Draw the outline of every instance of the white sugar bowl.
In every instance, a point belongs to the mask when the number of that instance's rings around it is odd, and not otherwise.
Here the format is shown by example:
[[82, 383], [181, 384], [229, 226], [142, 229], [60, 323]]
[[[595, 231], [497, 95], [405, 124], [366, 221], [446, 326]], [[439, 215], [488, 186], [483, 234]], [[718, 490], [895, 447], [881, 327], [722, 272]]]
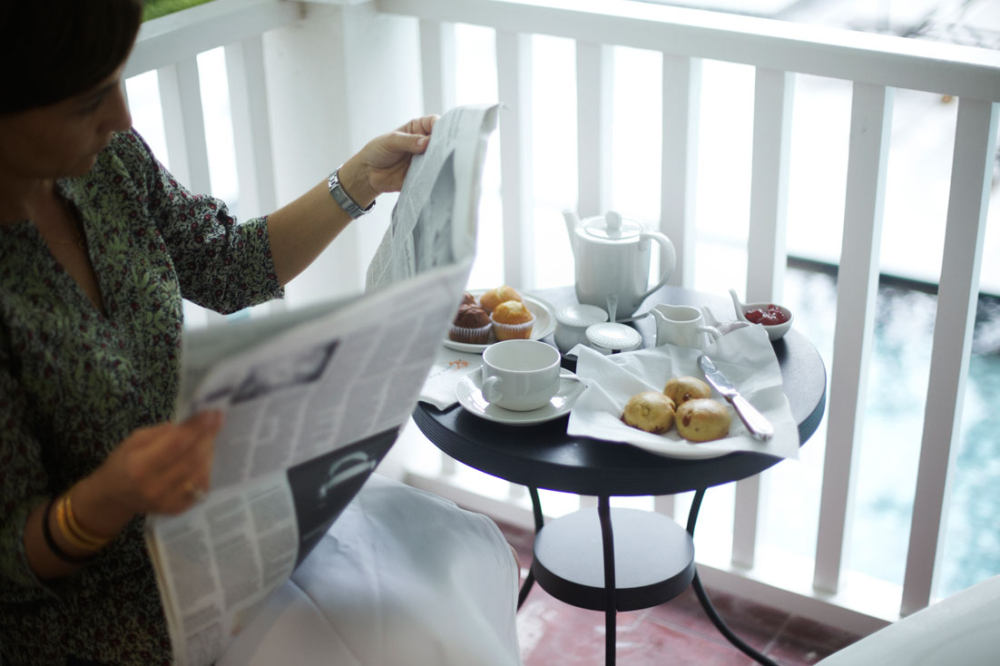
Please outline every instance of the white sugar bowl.
[[594, 324], [606, 322], [608, 318], [607, 312], [598, 306], [578, 303], [574, 303], [559, 308], [555, 314], [556, 326], [554, 337], [557, 346], [562, 353], [566, 353], [576, 345], [587, 342], [586, 333], [587, 328]]

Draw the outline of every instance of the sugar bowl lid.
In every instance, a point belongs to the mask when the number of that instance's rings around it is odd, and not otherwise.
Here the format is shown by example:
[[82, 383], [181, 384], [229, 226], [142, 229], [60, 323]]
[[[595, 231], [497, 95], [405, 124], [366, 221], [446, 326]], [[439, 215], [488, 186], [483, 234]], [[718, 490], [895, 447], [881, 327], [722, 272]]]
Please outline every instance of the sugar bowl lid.
[[613, 351], [630, 351], [638, 348], [642, 342], [641, 334], [633, 328], [624, 324], [612, 322], [594, 324], [588, 327], [585, 334], [588, 342], [592, 347]]

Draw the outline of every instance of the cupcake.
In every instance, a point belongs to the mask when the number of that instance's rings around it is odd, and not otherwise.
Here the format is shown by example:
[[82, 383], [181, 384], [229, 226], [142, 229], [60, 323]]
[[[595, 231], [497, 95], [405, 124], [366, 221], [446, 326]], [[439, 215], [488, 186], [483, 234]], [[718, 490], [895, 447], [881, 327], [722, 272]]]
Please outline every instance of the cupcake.
[[449, 339], [456, 342], [476, 344], [485, 344], [489, 342], [492, 325], [489, 314], [479, 306], [467, 304], [463, 304], [459, 308], [449, 332]]
[[476, 298], [472, 294], [468, 292], [464, 292], [462, 298], [460, 305], [477, 305]]
[[522, 302], [517, 300], [508, 300], [497, 305], [493, 310], [490, 316], [493, 324], [493, 330], [498, 340], [517, 339], [526, 339], [530, 337], [534, 320], [534, 316]]
[[522, 302], [522, 298], [516, 290], [509, 286], [504, 285], [488, 291], [481, 295], [479, 301], [480, 306], [488, 312], [492, 312], [498, 305], [504, 302], [511, 301]]

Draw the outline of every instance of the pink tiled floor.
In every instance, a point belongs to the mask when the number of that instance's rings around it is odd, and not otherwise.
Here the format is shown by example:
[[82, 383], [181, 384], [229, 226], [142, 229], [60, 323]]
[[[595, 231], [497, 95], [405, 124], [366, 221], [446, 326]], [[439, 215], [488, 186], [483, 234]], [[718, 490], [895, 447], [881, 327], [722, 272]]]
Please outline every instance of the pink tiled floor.
[[[711, 623], [690, 588], [680, 596], [660, 606], [618, 614], [616, 660], [622, 666], [647, 666], [667, 664], [674, 666], [745, 666], [756, 663], [727, 642]], [[604, 663], [604, 617], [602, 613], [574, 607], [553, 598], [536, 584], [518, 614], [518, 630], [524, 666], [596, 666]], [[857, 636], [739, 598], [715, 592], [708, 588], [707, 592], [717, 610], [733, 631], [746, 642], [782, 666], [798, 666], [811, 664], [856, 640]], [[518, 552], [524, 573], [530, 564], [533, 533], [501, 523], [501, 529]]]

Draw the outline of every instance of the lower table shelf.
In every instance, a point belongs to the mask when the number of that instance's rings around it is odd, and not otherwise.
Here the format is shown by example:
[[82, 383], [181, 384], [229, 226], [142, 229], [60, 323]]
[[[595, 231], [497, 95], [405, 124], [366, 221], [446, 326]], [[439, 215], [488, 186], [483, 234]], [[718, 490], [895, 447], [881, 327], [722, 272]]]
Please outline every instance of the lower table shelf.
[[[618, 611], [634, 610], [660, 604], [678, 595], [688, 587], [695, 574], [693, 541], [688, 533], [669, 517], [655, 512], [613, 507], [610, 512], [615, 566], [615, 606]], [[600, 519], [596, 509], [583, 509], [547, 523], [535, 537], [532, 573], [539, 585], [554, 597], [578, 607], [605, 611], [607, 600], [604, 582], [604, 563]]]

